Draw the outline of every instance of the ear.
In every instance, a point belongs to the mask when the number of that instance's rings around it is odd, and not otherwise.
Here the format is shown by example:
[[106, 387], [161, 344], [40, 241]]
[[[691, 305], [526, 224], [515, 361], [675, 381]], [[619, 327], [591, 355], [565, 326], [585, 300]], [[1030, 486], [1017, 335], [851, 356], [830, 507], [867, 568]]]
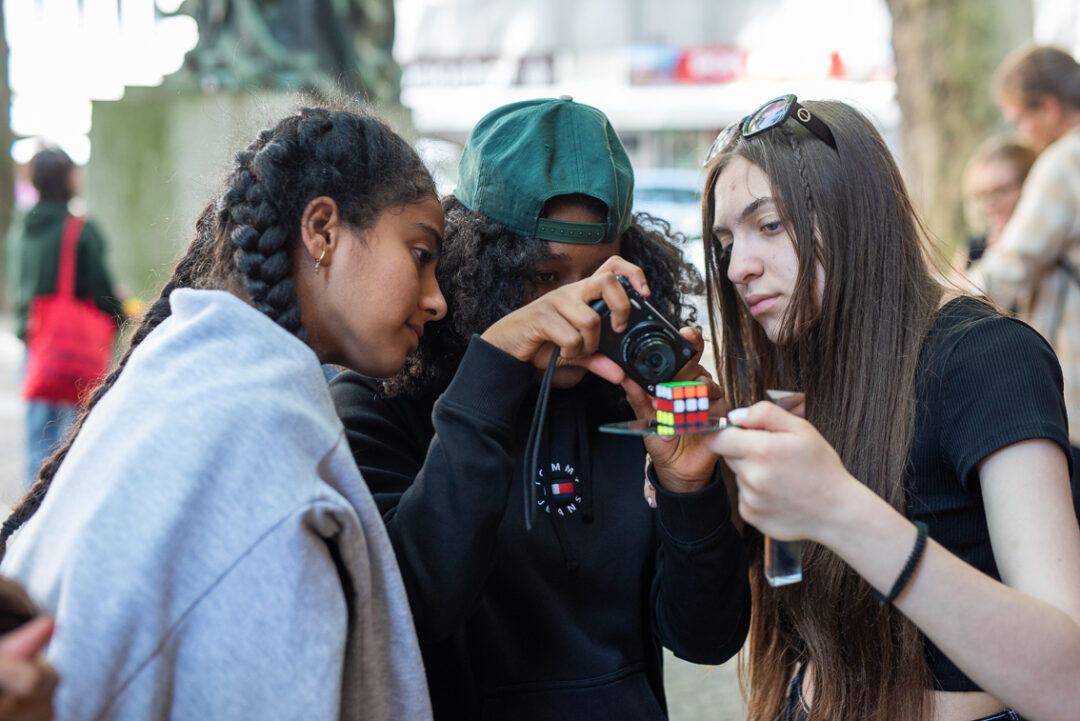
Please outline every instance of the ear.
[[302, 243], [312, 259], [321, 259], [321, 266], [330, 266], [332, 256], [337, 244], [343, 224], [337, 204], [331, 197], [319, 196], [309, 202], [302, 213], [300, 226]]

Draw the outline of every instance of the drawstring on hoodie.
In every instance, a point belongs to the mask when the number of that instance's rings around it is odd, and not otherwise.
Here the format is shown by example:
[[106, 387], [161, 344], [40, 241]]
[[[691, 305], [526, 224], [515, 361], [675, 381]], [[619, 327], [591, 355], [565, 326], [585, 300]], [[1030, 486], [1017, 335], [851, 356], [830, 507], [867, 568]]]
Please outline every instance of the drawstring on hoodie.
[[535, 518], [537, 503], [537, 495], [536, 486], [538, 466], [539, 443], [546, 421], [546, 415], [552, 377], [561, 348], [555, 346], [541, 381], [538, 397], [525, 447], [523, 477], [525, 485], [523, 493], [526, 531], [531, 531]]
[[[557, 346], [553, 352], [541, 381], [524, 452], [524, 504], [526, 532], [532, 530], [538, 505], [538, 488], [541, 483], [545, 484], [545, 493], [550, 486], [550, 479], [541, 478], [539, 469], [544, 468], [551, 472], [552, 464], [551, 454], [554, 434], [546, 433], [545, 453], [542, 462], [540, 456], [541, 441], [546, 432], [547, 412], [552, 377], [560, 350]], [[574, 453], [574, 466], [580, 483], [581, 511], [582, 522], [591, 523], [594, 519], [591, 468], [591, 449], [589, 441], [589, 426], [586, 411], [582, 404], [574, 404], [575, 422]], [[580, 565], [563, 525], [564, 514], [557, 508], [552, 512], [553, 502], [552, 498], [548, 504], [548, 515], [565, 561], [571, 571], [576, 572]]]
[[562, 524], [561, 517], [557, 517], [557, 513], [548, 514], [566, 564], [570, 571], [575, 573], [579, 570], [580, 565], [572, 546], [566, 536], [566, 532]]

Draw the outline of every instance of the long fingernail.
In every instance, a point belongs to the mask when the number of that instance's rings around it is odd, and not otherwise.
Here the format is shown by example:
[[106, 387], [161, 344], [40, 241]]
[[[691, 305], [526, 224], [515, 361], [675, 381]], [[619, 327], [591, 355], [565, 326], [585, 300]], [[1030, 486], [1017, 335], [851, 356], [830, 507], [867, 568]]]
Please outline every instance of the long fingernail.
[[655, 509], [656, 507], [656, 503], [654, 499], [652, 498], [647, 498], [647, 503], [650, 507], [651, 508]]
[[742, 407], [731, 410], [728, 414], [729, 421], [737, 424], [748, 416], [748, 408]]

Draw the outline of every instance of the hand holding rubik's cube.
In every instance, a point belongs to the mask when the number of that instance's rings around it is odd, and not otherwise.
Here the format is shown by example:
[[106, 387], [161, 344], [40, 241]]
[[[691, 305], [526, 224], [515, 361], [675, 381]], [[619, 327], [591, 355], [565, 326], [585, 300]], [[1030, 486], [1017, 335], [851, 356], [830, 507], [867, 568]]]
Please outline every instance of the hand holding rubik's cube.
[[707, 384], [703, 382], [670, 382], [656, 384], [657, 405], [656, 421], [660, 435], [672, 435], [681, 430], [695, 426], [709, 424], [709, 401]]

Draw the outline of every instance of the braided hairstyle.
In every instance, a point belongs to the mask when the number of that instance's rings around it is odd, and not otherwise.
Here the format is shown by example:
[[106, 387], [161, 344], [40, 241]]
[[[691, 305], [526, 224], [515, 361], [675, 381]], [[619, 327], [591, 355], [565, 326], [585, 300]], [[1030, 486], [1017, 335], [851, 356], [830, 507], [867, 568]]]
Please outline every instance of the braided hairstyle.
[[32, 488], [0, 527], [0, 560], [5, 552], [8, 538], [36, 512], [89, 413], [120, 376], [134, 348], [171, 313], [169, 296], [176, 288], [207, 288], [227, 290], [245, 300], [289, 332], [306, 341], [292, 268], [293, 251], [299, 241], [301, 216], [309, 201], [319, 196], [332, 197], [345, 221], [359, 232], [372, 227], [385, 209], [437, 197], [433, 180], [414, 150], [382, 121], [365, 113], [308, 106], [260, 133], [253, 143], [237, 154], [223, 193], [204, 208], [196, 224], [196, 235], [155, 302], [150, 305], [132, 335], [117, 368], [90, 395], [88, 403], [63, 446], [45, 461]]
[[[536, 276], [539, 265], [552, 254], [547, 241], [515, 234], [504, 225], [479, 212], [470, 210], [452, 195], [443, 200], [446, 229], [436, 276], [448, 305], [445, 318], [427, 324], [417, 353], [411, 355], [401, 373], [383, 383], [382, 392], [387, 396], [437, 394], [444, 390], [454, 375], [472, 335], [484, 332], [491, 324], [522, 306], [537, 293]], [[704, 283], [698, 270], [683, 258], [679, 245], [686, 239], [673, 231], [667, 221], [639, 212], [622, 237], [621, 256], [644, 270], [651, 292], [649, 302], [669, 317], [693, 326], [697, 318], [694, 306], [685, 302], [684, 295], [704, 293]]]

